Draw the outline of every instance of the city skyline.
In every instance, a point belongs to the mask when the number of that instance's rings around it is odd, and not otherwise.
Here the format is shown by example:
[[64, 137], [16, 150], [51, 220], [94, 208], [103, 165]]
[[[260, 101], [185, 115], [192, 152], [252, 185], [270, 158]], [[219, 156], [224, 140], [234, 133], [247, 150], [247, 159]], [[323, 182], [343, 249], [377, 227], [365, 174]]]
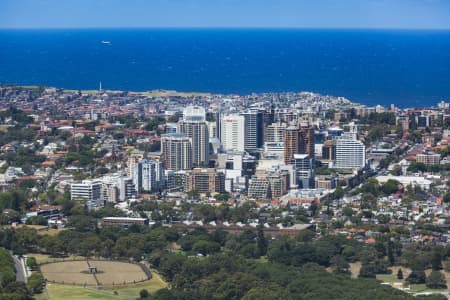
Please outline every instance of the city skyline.
[[125, 3], [117, 0], [107, 1], [66, 1], [44, 0], [35, 1], [25, 0], [3, 0], [0, 4], [0, 28], [137, 28], [250, 28], [355, 28], [378, 29], [450, 29], [450, 2], [441, 0], [408, 0], [388, 1], [384, 0], [344, 1], [323, 0], [319, 1], [262, 1], [251, 0], [243, 1], [229, 0], [211, 1], [201, 0], [177, 1], [158, 0], [149, 2], [140, 0]]

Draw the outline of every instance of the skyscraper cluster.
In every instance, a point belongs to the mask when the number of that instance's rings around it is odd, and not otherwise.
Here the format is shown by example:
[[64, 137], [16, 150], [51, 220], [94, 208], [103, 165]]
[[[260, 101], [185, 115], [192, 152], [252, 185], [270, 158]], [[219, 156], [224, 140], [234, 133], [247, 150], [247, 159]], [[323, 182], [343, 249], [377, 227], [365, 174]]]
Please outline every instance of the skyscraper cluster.
[[315, 169], [322, 165], [338, 169], [358, 169], [366, 166], [365, 146], [358, 138], [357, 128], [351, 122], [349, 131], [330, 126], [325, 130], [320, 122], [316, 122], [308, 115], [303, 115], [294, 109], [275, 110], [273, 105], [268, 108], [255, 106], [243, 111], [220, 111], [209, 113], [201, 106], [192, 105], [185, 107], [178, 121], [166, 124], [165, 133], [160, 135], [161, 152], [150, 154], [135, 149], [128, 154], [127, 177], [103, 179], [99, 194], [96, 182], [86, 182], [87, 186], [74, 186], [73, 193], [74, 197], [87, 198], [94, 207], [96, 202], [90, 198], [100, 195], [102, 200], [112, 202], [141, 193], [159, 193], [180, 191], [212, 194], [227, 192], [245, 195], [252, 199], [268, 200], [281, 197], [293, 189], [307, 190], [325, 187], [335, 188], [335, 179], [317, 178]]

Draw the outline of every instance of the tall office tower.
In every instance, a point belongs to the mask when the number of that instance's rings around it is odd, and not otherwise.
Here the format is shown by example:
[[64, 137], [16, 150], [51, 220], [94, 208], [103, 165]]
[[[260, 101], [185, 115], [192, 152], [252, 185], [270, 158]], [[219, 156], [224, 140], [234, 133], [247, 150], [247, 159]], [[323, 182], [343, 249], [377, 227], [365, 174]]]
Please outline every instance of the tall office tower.
[[[269, 108], [263, 111], [263, 116], [264, 128], [265, 128], [271, 124], [274, 123], [275, 115], [275, 107], [273, 101], [271, 101], [271, 104]], [[265, 137], [264, 138], [265, 140]]]
[[144, 160], [139, 161], [135, 168], [134, 178], [135, 189], [139, 192], [143, 191], [150, 192], [156, 192], [161, 191], [164, 185], [164, 170], [163, 163], [159, 161], [155, 160], [148, 160], [144, 159]]
[[246, 151], [253, 151], [258, 149], [263, 146], [263, 133], [264, 127], [263, 116], [262, 112], [258, 111], [249, 111], [240, 114], [245, 117], [245, 121], [244, 126], [245, 130], [244, 147]]
[[144, 158], [144, 151], [141, 151], [136, 149], [132, 151], [131, 151], [129, 155], [127, 167], [127, 175], [130, 177], [132, 177], [134, 173], [134, 168], [137, 163]]
[[344, 134], [343, 136], [336, 138], [336, 159], [335, 168], [348, 169], [353, 169], [360, 168], [365, 166], [365, 157], [366, 157], [364, 144], [360, 141], [354, 139], [350, 136]]
[[284, 132], [286, 128], [286, 123], [282, 123], [278, 122], [279, 123], [273, 123], [267, 126], [265, 130], [265, 136], [264, 134], [265, 142], [268, 143], [278, 143], [283, 142], [284, 138]]
[[315, 183], [314, 178], [314, 174], [313, 159], [307, 154], [295, 154], [292, 160], [292, 164], [295, 168], [297, 183], [299, 188], [304, 189], [313, 188]]
[[294, 154], [299, 154], [300, 152], [300, 131], [298, 127], [296, 126], [288, 126], [284, 132], [284, 161], [286, 165], [291, 164], [291, 162], [294, 156]]
[[230, 115], [222, 117], [222, 121], [221, 128], [222, 147], [224, 151], [244, 151], [245, 147], [244, 137], [245, 135], [245, 120], [244, 116], [240, 115]]
[[188, 106], [184, 111], [183, 116], [183, 120], [178, 121], [178, 132], [185, 134], [187, 137], [191, 138], [192, 146], [192, 160], [193, 166], [207, 166], [209, 162], [209, 133], [208, 126], [206, 122], [205, 112], [204, 108], [196, 106]]
[[162, 135], [161, 140], [161, 147], [163, 162], [164, 160], [165, 169], [170, 170], [178, 171], [179, 170], [188, 170], [192, 169], [192, 148], [191, 139], [183, 134], [177, 133], [169, 134]]
[[311, 157], [313, 158], [314, 156], [314, 127], [308, 125], [307, 127], [301, 127], [300, 130], [300, 138], [299, 142], [300, 146], [300, 154], [307, 154]]
[[84, 180], [80, 183], [75, 183], [71, 184], [71, 200], [76, 201], [80, 201], [84, 203], [87, 207], [90, 210], [94, 209], [98, 207], [103, 207], [104, 203], [102, 191], [102, 182], [95, 180]]
[[222, 116], [221, 107], [220, 104], [218, 110], [215, 114], [216, 130], [216, 137], [221, 141], [221, 122]]

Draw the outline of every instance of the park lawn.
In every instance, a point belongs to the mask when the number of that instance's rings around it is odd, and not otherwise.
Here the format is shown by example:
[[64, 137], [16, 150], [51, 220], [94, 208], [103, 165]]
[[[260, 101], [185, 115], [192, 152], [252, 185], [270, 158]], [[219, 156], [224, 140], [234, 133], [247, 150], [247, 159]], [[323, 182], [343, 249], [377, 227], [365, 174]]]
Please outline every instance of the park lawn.
[[405, 288], [410, 286], [410, 290], [406, 292], [408, 292], [413, 294], [420, 293], [437, 293], [446, 292], [446, 290], [444, 289], [432, 289], [428, 288], [425, 284], [412, 284], [410, 285], [403, 280], [401, 280], [397, 279], [396, 275], [392, 274], [380, 274], [376, 276], [377, 279], [391, 284], [391, 285], [396, 282], [401, 282], [403, 283]]
[[48, 300], [48, 298], [46, 292], [44, 291], [43, 293], [39, 294], [34, 294], [33, 296], [35, 300]]
[[404, 281], [402, 280], [397, 279], [396, 275], [390, 274], [379, 274], [375, 276], [377, 279], [391, 284], [396, 282], [400, 282], [404, 283]]
[[[49, 300], [57, 300], [61, 299], [70, 300], [92, 300], [96, 299], [103, 300], [125, 300], [138, 298], [140, 290], [145, 289], [152, 293], [162, 288], [167, 287], [167, 284], [158, 274], [152, 273], [152, 279], [148, 281], [131, 285], [128, 287], [103, 290], [97, 290], [93, 288], [84, 288], [81, 286], [74, 286], [58, 284], [53, 284], [51, 283], [47, 284], [47, 292], [49, 296]], [[117, 295], [113, 293], [116, 291]]]
[[120, 298], [109, 291], [103, 291], [97, 290], [90, 288], [85, 288], [78, 286], [72, 286], [68, 285], [56, 284], [49, 283], [47, 286], [48, 299], [51, 300], [67, 299], [74, 300], [82, 300], [97, 299], [101, 300], [120, 299]]
[[130, 299], [135, 298], [139, 296], [139, 292], [143, 289], [147, 289], [150, 293], [154, 293], [156, 291], [160, 289], [165, 288], [168, 286], [166, 282], [162, 279], [160, 275], [153, 272], [152, 273], [152, 277], [153, 278], [148, 281], [140, 283], [135, 284], [129, 287], [116, 289], [113, 290], [117, 291], [120, 297], [124, 297], [124, 299]]
[[448, 290], [444, 289], [431, 289], [425, 286], [427, 285], [423, 284], [412, 284], [411, 287], [411, 292], [416, 293], [438, 293], [445, 292]]

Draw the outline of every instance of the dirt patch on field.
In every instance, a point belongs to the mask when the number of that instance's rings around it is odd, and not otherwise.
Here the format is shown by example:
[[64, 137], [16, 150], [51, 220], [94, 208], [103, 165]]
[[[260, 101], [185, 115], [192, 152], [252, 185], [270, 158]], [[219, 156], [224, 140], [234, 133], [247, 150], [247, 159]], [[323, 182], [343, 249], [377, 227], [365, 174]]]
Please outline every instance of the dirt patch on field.
[[[92, 260], [84, 261], [67, 261], [51, 263], [48, 263], [40, 265], [40, 269], [45, 278], [50, 282], [77, 285], [104, 285], [108, 286], [121, 285], [140, 282], [147, 280], [151, 278], [150, 272], [143, 265], [132, 263], [116, 261], [110, 261]], [[96, 268], [96, 273], [92, 274], [89, 268]]]

